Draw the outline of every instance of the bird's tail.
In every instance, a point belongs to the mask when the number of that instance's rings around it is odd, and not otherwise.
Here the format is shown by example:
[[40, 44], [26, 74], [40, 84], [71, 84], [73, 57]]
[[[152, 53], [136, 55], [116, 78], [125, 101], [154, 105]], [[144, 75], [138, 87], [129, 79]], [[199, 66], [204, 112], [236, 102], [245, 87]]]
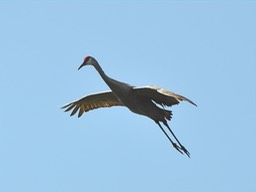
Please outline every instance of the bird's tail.
[[167, 120], [171, 120], [172, 116], [172, 111], [166, 110], [164, 110], [164, 115]]

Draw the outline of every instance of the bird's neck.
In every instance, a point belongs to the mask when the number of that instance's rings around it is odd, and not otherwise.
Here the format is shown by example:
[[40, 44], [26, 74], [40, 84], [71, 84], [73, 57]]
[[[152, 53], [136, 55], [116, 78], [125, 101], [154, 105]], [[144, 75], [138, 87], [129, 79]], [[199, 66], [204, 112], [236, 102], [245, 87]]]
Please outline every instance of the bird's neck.
[[102, 69], [98, 63], [97, 63], [93, 64], [93, 65], [102, 78], [106, 83], [107, 84], [109, 84], [109, 80], [112, 79], [108, 77]]
[[132, 88], [132, 86], [128, 84], [118, 81], [107, 76], [98, 63], [97, 63], [93, 65], [100, 75], [105, 82], [108, 86], [115, 94], [119, 95], [120, 89], [122, 93], [120, 94], [125, 94], [126, 92], [128, 93], [130, 88]]

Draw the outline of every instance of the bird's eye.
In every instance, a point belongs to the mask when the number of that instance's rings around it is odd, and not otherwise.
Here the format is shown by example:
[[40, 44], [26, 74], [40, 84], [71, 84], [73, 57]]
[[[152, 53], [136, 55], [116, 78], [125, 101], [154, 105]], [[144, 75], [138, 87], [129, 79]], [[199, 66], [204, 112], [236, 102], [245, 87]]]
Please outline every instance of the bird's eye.
[[86, 56], [84, 59], [84, 62], [87, 62], [89, 60], [90, 56]]

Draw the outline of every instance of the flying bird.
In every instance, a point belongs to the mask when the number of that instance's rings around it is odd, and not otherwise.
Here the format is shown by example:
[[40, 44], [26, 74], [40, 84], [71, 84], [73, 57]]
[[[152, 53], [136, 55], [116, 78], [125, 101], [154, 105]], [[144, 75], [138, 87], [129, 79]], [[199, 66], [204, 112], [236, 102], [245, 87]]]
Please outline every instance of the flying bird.
[[[196, 104], [187, 98], [172, 92], [159, 87], [153, 86], [144, 86], [140, 87], [134, 86], [118, 81], [107, 76], [102, 69], [96, 59], [91, 56], [85, 57], [83, 62], [78, 69], [78, 70], [87, 65], [92, 65], [98, 72], [110, 89], [110, 90], [93, 94], [87, 95], [79, 99], [67, 104], [62, 107], [66, 112], [72, 110], [70, 117], [78, 112], [78, 117], [82, 116], [84, 112], [99, 108], [117, 106], [125, 106], [131, 111], [137, 114], [143, 115], [148, 117], [154, 121], [157, 124], [176, 150], [183, 154], [185, 153], [190, 158], [190, 153], [179, 141], [167, 123], [167, 120], [171, 120], [172, 116], [172, 111], [164, 109], [167, 105], [169, 107], [177, 104], [181, 101], [186, 101], [196, 106]], [[176, 143], [172, 140], [160, 123], [164, 123], [162, 124], [165, 125], [176, 141]]]

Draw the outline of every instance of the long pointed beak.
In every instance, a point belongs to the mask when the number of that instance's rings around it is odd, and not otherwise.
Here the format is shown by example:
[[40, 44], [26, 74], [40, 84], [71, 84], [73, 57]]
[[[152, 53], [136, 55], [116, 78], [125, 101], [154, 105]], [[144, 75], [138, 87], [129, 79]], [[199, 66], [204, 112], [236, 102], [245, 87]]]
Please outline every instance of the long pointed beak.
[[79, 70], [84, 66], [87, 64], [84, 62], [83, 62], [78, 69]]

